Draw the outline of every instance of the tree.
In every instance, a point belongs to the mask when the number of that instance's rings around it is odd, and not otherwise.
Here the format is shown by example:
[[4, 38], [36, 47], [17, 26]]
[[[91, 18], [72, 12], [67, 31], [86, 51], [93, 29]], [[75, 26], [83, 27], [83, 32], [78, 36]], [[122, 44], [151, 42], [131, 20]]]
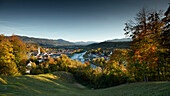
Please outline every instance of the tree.
[[[164, 50], [163, 49], [160, 43], [162, 29], [164, 25], [162, 21], [161, 15], [161, 11], [158, 12], [154, 11], [152, 12], [147, 10], [143, 8], [137, 15], [136, 19], [135, 17], [136, 22], [130, 21], [132, 22], [125, 23], [126, 26], [124, 30], [127, 32], [125, 34], [132, 38], [133, 39], [132, 44], [129, 51], [129, 58], [128, 67], [131, 73], [132, 72], [135, 76], [135, 77], [141, 80], [148, 81], [148, 79], [152, 80], [156, 80], [156, 79], [160, 80], [161, 66], [162, 62], [161, 64], [162, 59], [160, 59], [160, 50]], [[155, 78], [156, 77], [158, 78]]]
[[3, 35], [0, 35], [0, 75], [18, 75], [18, 71], [15, 61], [14, 63], [15, 57], [12, 53], [13, 53], [13, 47], [12, 49], [13, 45], [8, 41], [7, 37], [6, 39]]
[[41, 53], [45, 53], [46, 51], [41, 47], [40, 46], [40, 51]]
[[20, 40], [17, 36], [13, 35], [12, 36], [8, 38], [11, 43], [13, 46], [13, 54], [15, 57], [15, 59], [14, 60], [17, 65], [17, 66], [19, 69], [20, 71], [21, 66], [26, 66], [26, 62], [28, 58], [27, 57], [27, 53], [26, 55], [27, 49], [26, 44]]

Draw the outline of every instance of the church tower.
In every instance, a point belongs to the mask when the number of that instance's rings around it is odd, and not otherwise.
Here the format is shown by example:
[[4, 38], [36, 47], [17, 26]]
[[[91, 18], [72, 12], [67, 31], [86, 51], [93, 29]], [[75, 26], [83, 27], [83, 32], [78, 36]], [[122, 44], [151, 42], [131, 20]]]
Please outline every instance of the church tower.
[[41, 54], [40, 53], [40, 48], [38, 46], [38, 54], [37, 55]]

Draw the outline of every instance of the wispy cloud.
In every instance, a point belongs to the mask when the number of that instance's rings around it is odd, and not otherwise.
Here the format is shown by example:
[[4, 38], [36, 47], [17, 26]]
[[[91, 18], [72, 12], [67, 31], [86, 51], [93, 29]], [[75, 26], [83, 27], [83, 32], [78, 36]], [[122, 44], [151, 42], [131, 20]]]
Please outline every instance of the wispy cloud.
[[34, 26], [30, 26], [20, 23], [13, 22], [9, 21], [0, 20], [0, 34], [9, 35], [15, 34], [18, 35], [28, 35], [26, 34], [31, 32], [27, 31], [27, 30], [36, 27]]
[[7, 21], [0, 20], [0, 24], [3, 25], [9, 26], [12, 27], [25, 28], [33, 28], [37, 26], [28, 25], [21, 23], [16, 22], [18, 23], [15, 22]]
[[32, 37], [43, 38], [53, 39], [57, 39], [58, 35], [59, 32], [55, 32], [57, 31], [53, 32], [52, 31], [50, 32], [43, 32], [43, 29], [41, 32], [40, 29], [36, 30], [33, 30], [32, 27], [22, 26], [24, 27], [20, 27], [16, 26], [18, 27], [7, 25], [9, 24], [3, 24], [9, 22], [7, 21], [0, 21], [0, 34], [5, 34], [3, 35], [11, 36], [12, 34], [24, 36], [28, 36]]
[[24, 31], [19, 29], [13, 28], [8, 26], [0, 25], [0, 30], [1, 28], [0, 33], [2, 34], [9, 35], [13, 35], [11, 34], [15, 33], [13, 34], [22, 32]]

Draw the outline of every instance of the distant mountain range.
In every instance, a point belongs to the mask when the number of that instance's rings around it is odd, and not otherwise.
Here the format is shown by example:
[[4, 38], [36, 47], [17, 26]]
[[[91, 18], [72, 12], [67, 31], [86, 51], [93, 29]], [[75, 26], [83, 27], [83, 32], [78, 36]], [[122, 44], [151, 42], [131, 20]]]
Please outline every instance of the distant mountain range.
[[95, 43], [99, 43], [100, 42], [91, 41], [83, 42], [85, 41], [81, 41], [79, 42], [74, 42], [75, 44], [80, 45], [87, 45]]
[[[50, 39], [38, 38], [23, 36], [21, 36], [15, 35], [18, 37], [23, 41], [26, 43], [39, 44], [41, 46], [64, 46], [77, 45], [73, 43], [62, 39], [54, 40]], [[11, 36], [6, 36], [9, 37]]]
[[[122, 39], [117, 39], [107, 40], [104, 42], [121, 42], [128, 41], [132, 41], [132, 39], [130, 38], [120, 38]], [[75, 44], [82, 45], [88, 45], [96, 43], [101, 43], [99, 42], [91, 41], [83, 42], [85, 41], [81, 41], [79, 42], [74, 42]]]
[[132, 42], [128, 41], [122, 41], [118, 42], [117, 40], [116, 42], [110, 41], [112, 42], [107, 41], [106, 43], [106, 41], [104, 42], [91, 44], [86, 47], [95, 48], [109, 48], [118, 49], [116, 48], [121, 49], [123, 49], [121, 48], [125, 49], [130, 47], [130, 43]]
[[76, 43], [71, 42], [61, 39], [56, 39], [58, 40], [53, 40], [51, 41], [55, 41], [61, 44], [73, 44], [74, 45]]
[[[94, 46], [92, 45], [97, 46], [101, 46], [99, 45], [103, 44], [103, 42], [99, 43], [101, 42], [90, 41], [84, 42], [85, 41], [76, 42], [72, 42], [61, 39], [54, 40], [52, 39], [36, 38], [32, 37], [23, 36], [15, 35], [18, 37], [23, 41], [27, 43], [39, 44], [41, 46], [68, 46], [81, 45], [85, 45]], [[133, 41], [129, 38], [123, 38], [121, 39], [116, 39], [104, 41], [106, 42], [104, 43], [109, 42], [122, 42]], [[8, 36], [6, 37], [10, 37], [12, 36]], [[105, 45], [109, 44], [111, 43], [108, 43]]]
[[130, 38], [122, 38], [120, 39], [115, 39], [104, 41], [107, 42], [121, 42], [124, 41], [122, 42], [127, 41], [132, 41], [132, 39]]

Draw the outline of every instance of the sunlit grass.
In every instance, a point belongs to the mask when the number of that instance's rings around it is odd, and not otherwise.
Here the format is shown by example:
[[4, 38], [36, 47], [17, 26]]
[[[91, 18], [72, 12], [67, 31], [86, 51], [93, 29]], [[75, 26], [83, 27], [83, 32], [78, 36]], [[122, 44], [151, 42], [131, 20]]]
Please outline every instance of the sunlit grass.
[[7, 82], [1, 78], [0, 79], [0, 85], [2, 83], [3, 84], [7, 84]]
[[125, 84], [118, 86], [102, 89], [95, 90], [81, 87], [77, 85], [75, 79], [74, 79], [72, 74], [65, 72], [56, 72], [52, 74], [28, 75], [22, 76], [0, 76], [0, 96], [2, 95], [7, 96], [45, 96], [49, 95], [60, 96], [170, 96], [170, 90], [169, 92], [170, 87], [170, 83], [168, 81], [158, 82], [137, 83]]

